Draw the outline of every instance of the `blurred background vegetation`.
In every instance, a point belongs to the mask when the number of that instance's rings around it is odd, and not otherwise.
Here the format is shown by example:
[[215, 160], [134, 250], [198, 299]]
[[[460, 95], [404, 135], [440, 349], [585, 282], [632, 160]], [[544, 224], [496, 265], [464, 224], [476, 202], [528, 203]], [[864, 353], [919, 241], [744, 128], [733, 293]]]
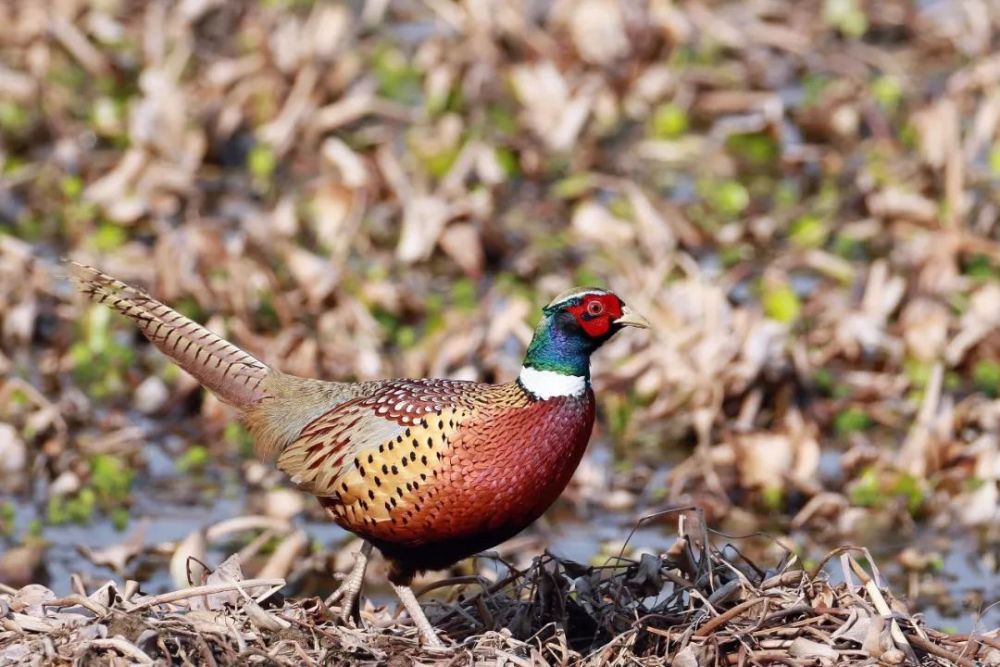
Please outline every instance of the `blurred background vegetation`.
[[[65, 255], [135, 283], [288, 373], [344, 380], [397, 376], [443, 376], [506, 382], [515, 376], [540, 305], [571, 284], [609, 285], [655, 325], [651, 333], [613, 340], [594, 362], [600, 414], [593, 444], [573, 483], [549, 517], [499, 551], [521, 563], [545, 547], [584, 561], [618, 553], [636, 517], [667, 507], [697, 503], [715, 526], [738, 533], [765, 530], [811, 565], [832, 545], [855, 540], [873, 549], [917, 606], [956, 628], [997, 627], [997, 584], [1000, 498], [1000, 6], [986, 0], [752, 0], [744, 2], [427, 0], [423, 2], [10, 0], [0, 5], [0, 582], [13, 586], [35, 580], [66, 591], [71, 571], [91, 582], [122, 572], [154, 589], [183, 581], [186, 555], [213, 562], [239, 548], [303, 592], [331, 589], [327, 568], [348, 565], [348, 536], [269, 467], [253, 460], [247, 435], [226, 409], [147, 345], [127, 322], [75, 298], [57, 263]], [[636, 533], [626, 552], [663, 549], [671, 526], [653, 524]], [[780, 545], [762, 538], [753, 548], [777, 554]], [[244, 514], [243, 524], [214, 523]]]

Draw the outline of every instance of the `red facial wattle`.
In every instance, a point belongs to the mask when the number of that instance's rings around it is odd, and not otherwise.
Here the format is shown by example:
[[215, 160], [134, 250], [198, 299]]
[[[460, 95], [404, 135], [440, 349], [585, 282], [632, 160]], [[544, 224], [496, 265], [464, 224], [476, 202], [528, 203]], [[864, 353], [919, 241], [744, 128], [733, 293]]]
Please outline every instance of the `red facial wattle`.
[[587, 335], [593, 338], [599, 338], [607, 335], [611, 327], [612, 322], [622, 316], [622, 305], [618, 297], [612, 294], [604, 294], [602, 295], [589, 295], [583, 299], [581, 303], [568, 308]]

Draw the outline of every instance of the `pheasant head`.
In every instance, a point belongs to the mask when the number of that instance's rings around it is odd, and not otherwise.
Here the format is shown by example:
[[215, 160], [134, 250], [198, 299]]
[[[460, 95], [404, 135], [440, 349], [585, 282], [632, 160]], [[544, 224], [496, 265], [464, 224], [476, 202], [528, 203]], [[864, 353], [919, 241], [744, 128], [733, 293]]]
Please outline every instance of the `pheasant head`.
[[578, 394], [584, 391], [590, 379], [590, 355], [625, 326], [648, 328], [649, 324], [644, 318], [630, 310], [615, 293], [600, 288], [578, 287], [562, 293], [543, 309], [543, 317], [537, 326], [527, 352], [518, 380], [524, 389], [541, 399]]

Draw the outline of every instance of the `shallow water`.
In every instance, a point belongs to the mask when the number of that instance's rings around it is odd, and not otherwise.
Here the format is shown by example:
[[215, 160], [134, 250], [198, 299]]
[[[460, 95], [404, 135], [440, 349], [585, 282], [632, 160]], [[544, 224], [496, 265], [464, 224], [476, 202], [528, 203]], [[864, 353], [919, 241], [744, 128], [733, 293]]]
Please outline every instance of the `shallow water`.
[[[77, 551], [78, 544], [98, 549], [123, 542], [142, 520], [148, 521], [145, 537], [146, 551], [130, 563], [124, 576], [139, 580], [144, 593], [157, 593], [175, 588], [168, 571], [169, 555], [154, 546], [182, 540], [196, 529], [251, 512], [252, 493], [233, 474], [210, 469], [195, 477], [180, 474], [162, 448], [151, 444], [145, 451], [147, 466], [137, 477], [133, 490], [132, 522], [124, 531], [117, 531], [109, 519], [98, 518], [88, 525], [70, 524], [44, 527], [43, 535], [50, 545], [46, 553], [44, 583], [60, 595], [70, 592], [70, 574], [79, 573], [88, 587], [98, 585], [109, 578], [122, 579], [108, 568], [94, 565]], [[922, 611], [931, 626], [958, 632], [980, 631], [1000, 627], [1000, 603], [981, 610], [1000, 598], [1000, 579], [997, 556], [970, 535], [944, 536], [925, 528], [912, 535], [881, 536], [879, 540], [858, 537], [858, 543], [867, 545], [896, 597], [907, 595], [907, 576], [893, 558], [905, 547], [943, 553], [942, 575], [934, 583], [942, 583], [955, 602], [968, 598], [986, 601], [947, 609], [931, 604], [923, 594], [910, 607]], [[539, 538], [533, 550], [547, 548], [559, 556], [579, 562], [602, 562], [619, 551], [627, 538], [630, 550], [657, 552], [667, 549], [675, 538], [676, 522], [670, 519], [636, 528], [636, 519], [644, 514], [641, 508], [624, 512], [588, 509], [588, 516], [579, 516], [569, 503], [562, 503], [541, 522], [526, 532]], [[294, 518], [294, 525], [306, 529], [311, 541], [333, 552], [348, 543], [350, 534], [330, 522], [306, 517], [307, 512]], [[746, 541], [715, 536], [716, 544], [734, 543], [761, 567], [773, 567], [780, 561], [771, 539], [758, 536]], [[16, 504], [14, 535], [23, 534], [34, 519], [43, 519], [44, 511], [24, 502]], [[309, 582], [285, 589], [288, 594], [326, 594], [335, 588], [334, 580], [312, 577]], [[206, 560], [211, 567], [219, 563], [238, 547], [230, 540], [207, 545]], [[595, 465], [607, 465], [611, 458], [607, 448], [596, 444], [588, 454]], [[808, 546], [802, 556], [817, 562], [836, 544]], [[834, 582], [843, 580], [838, 559], [831, 559], [824, 567]], [[391, 601], [388, 591], [369, 591], [376, 604]], [[195, 503], [178, 501], [178, 494], [198, 497]], [[829, 458], [824, 456], [826, 472], [831, 473]]]

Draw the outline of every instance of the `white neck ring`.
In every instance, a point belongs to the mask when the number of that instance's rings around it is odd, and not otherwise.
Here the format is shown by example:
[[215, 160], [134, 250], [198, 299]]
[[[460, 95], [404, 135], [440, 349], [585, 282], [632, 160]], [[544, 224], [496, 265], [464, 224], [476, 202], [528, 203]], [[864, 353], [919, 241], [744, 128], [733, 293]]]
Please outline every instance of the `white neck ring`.
[[579, 396], [585, 391], [587, 384], [587, 379], [582, 376], [569, 375], [547, 370], [542, 370], [526, 366], [522, 366], [519, 376], [520, 384], [530, 393], [540, 399], [544, 400], [556, 397]]

